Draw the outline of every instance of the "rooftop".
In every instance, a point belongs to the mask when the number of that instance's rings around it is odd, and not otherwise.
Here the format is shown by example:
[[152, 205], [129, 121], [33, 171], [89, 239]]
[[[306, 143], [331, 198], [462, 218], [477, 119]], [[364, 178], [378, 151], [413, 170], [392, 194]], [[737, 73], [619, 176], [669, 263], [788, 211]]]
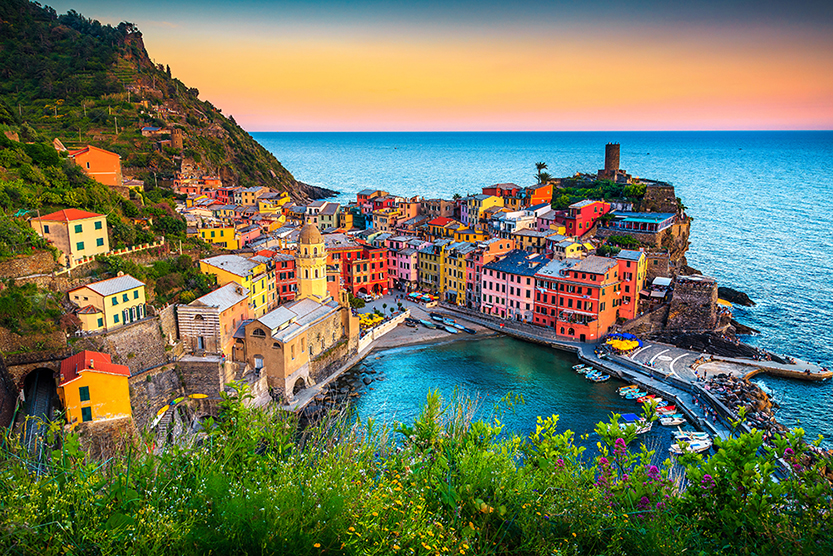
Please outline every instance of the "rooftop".
[[533, 276], [542, 266], [549, 262], [549, 260], [537, 254], [531, 254], [521, 250], [516, 249], [511, 251], [504, 257], [486, 264], [483, 268], [486, 268], [517, 275]]
[[584, 259], [580, 260], [573, 270], [583, 272], [595, 274], [604, 274], [611, 269], [617, 266], [617, 262], [612, 259], [590, 255]]
[[614, 215], [618, 220], [623, 221], [646, 223], [659, 223], [668, 219], [677, 216], [673, 213], [647, 213], [625, 212], [615, 212]]
[[130, 290], [139, 287], [146, 285], [137, 279], [129, 275], [123, 275], [93, 283], [70, 290], [70, 292], [80, 290], [78, 289], [87, 288], [102, 296], [106, 296], [115, 294]]
[[627, 250], [622, 249], [616, 256], [617, 258], [626, 260], [639, 261], [644, 254], [642, 251]]
[[229, 272], [238, 276], [245, 277], [252, 273], [259, 264], [239, 255], [220, 255], [201, 260], [201, 262], [216, 268]]
[[61, 386], [78, 378], [82, 372], [87, 371], [118, 375], [129, 377], [130, 373], [128, 367], [111, 363], [111, 355], [103, 353], [91, 351], [82, 351], [62, 361], [60, 373], [61, 377]]
[[217, 308], [221, 312], [235, 305], [241, 301], [248, 299], [248, 290], [237, 284], [230, 283], [191, 302], [190, 305], [195, 306], [199, 305]]
[[70, 209], [63, 209], [40, 217], [39, 220], [56, 221], [62, 221], [66, 222], [91, 218], [101, 217], [105, 216], [103, 215], [82, 210], [72, 208]]

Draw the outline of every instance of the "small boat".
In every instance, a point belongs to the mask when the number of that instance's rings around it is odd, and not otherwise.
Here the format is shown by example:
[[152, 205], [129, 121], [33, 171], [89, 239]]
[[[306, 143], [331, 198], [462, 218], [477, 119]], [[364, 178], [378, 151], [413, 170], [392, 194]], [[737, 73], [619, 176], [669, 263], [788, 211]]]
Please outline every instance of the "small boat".
[[476, 331], [470, 328], [464, 326], [458, 323], [454, 323], [453, 326], [458, 329], [464, 332], [466, 332], [470, 334], [476, 334]]
[[592, 381], [598, 383], [603, 382], [609, 380], [610, 376], [605, 374], [600, 374], [595, 376], [591, 378]]
[[676, 426], [687, 423], [686, 422], [685, 418], [681, 416], [672, 415], [666, 416], [659, 419], [661, 425], [666, 426]]
[[594, 369], [591, 367], [587, 366], [585, 367], [581, 367], [576, 371], [580, 374], [585, 374], [589, 372], [593, 372]]
[[417, 324], [409, 320], [407, 320], [404, 322], [405, 326], [412, 328], [416, 328]]
[[673, 433], [676, 439], [699, 440], [706, 440], [711, 442], [711, 437], [708, 433], [704, 432], [696, 431], [683, 431], [678, 427], [677, 431]]
[[637, 398], [636, 397], [636, 401], [640, 403], [644, 403], [647, 401], [652, 400], [656, 400], [656, 396], [653, 394], [648, 394], [641, 397]]
[[685, 447], [681, 444], [672, 444], [669, 449], [672, 454], [679, 455], [686, 453], [700, 453], [706, 451], [711, 448], [712, 444], [709, 440], [709, 442], [695, 440], [691, 442]]
[[448, 317], [443, 317], [442, 320], [443, 323], [451, 326], [455, 326], [455, 320]]
[[651, 430], [653, 423], [651, 422], [646, 422], [643, 418], [632, 413], [631, 413], [621, 415], [622, 420], [624, 421], [626, 425], [634, 425], [636, 428], [636, 434], [642, 434]]
[[423, 320], [418, 321], [424, 326], [427, 328], [432, 329], [436, 329], [438, 326], [434, 323], [429, 321]]
[[676, 413], [676, 406], [674, 405], [667, 405], [662, 407], [658, 407], [656, 410], [659, 415], [671, 415], [675, 413]]
[[582, 363], [572, 366], [573, 371], [574, 370], [578, 370], [583, 368], [586, 366]]
[[432, 320], [440, 322], [443, 322], [445, 318], [444, 316], [438, 313], [431, 312], [429, 315]]
[[626, 393], [624, 397], [627, 399], [632, 400], [636, 399], [639, 397], [643, 397], [648, 392], [629, 392], [631, 393]]
[[457, 334], [460, 332], [455, 327], [447, 325], [442, 326], [442, 328], [446, 330], [448, 332], [452, 334]]
[[631, 390], [637, 390], [639, 387], [636, 385], [627, 385], [629, 386], [624, 386], [617, 389], [618, 392], [623, 393], [624, 391]]

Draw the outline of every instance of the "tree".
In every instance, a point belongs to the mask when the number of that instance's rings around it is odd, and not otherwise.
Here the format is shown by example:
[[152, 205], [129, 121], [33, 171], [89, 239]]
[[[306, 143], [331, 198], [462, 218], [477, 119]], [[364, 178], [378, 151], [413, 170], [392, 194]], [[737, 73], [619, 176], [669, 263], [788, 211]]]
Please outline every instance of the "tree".
[[458, 193], [454, 193], [454, 195], [452, 197], [453, 200], [459, 200], [461, 197], [462, 196]]
[[537, 171], [536, 176], [539, 184], [547, 183], [551, 176], [546, 172], [543, 171], [549, 168], [545, 162], [536, 162], [535, 165]]

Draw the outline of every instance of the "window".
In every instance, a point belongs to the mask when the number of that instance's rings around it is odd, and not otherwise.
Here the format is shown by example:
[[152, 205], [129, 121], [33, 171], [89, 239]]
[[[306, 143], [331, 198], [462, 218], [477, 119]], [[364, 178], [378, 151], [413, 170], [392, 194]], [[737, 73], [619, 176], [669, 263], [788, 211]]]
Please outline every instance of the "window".
[[114, 314], [113, 317], [114, 323], [119, 323], [119, 316], [118, 314]]
[[129, 297], [127, 293], [124, 293], [122, 296], [122, 300], [125, 302], [127, 302], [129, 299]]
[[78, 224], [74, 226], [74, 229], [75, 233], [82, 233], [82, 225], [80, 224]]
[[92, 421], [91, 407], [85, 407], [81, 409], [82, 420], [83, 422], [87, 422]]
[[97, 321], [97, 325], [98, 327], [102, 327], [104, 326], [104, 322], [103, 318], [98, 318]]
[[102, 238], [98, 238], [96, 241], [96, 246], [100, 247], [104, 245], [104, 239]]
[[42, 227], [44, 228], [43, 229], [45, 234], [49, 234], [50, 232], [49, 227], [50, 226], [46, 225]]
[[112, 305], [115, 306], [119, 304], [118, 299], [118, 298], [114, 296], [112, 299]]
[[90, 401], [90, 397], [89, 388], [88, 386], [84, 386], [79, 388], [79, 397], [81, 402], [88, 401]]
[[96, 221], [94, 225], [94, 229], [97, 230], [101, 230], [103, 226], [101, 225], [103, 224], [102, 221]]
[[263, 337], [267, 336], [266, 335], [265, 331], [259, 328], [256, 328], [252, 333], [253, 336]]
[[84, 242], [77, 242], [76, 245], [76, 250], [79, 251], [84, 250]]
[[133, 297], [134, 299], [138, 299], [139, 297], [139, 290], [134, 290], [133, 295], [134, 293]]

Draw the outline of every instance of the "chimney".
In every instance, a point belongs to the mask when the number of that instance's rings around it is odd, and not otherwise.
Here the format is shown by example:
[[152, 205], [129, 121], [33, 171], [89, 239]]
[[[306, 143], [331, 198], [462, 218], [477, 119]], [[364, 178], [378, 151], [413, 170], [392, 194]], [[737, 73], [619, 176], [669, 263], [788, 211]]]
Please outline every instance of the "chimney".
[[91, 357], [89, 367], [90, 369], [94, 369], [94, 359], [92, 358]]

